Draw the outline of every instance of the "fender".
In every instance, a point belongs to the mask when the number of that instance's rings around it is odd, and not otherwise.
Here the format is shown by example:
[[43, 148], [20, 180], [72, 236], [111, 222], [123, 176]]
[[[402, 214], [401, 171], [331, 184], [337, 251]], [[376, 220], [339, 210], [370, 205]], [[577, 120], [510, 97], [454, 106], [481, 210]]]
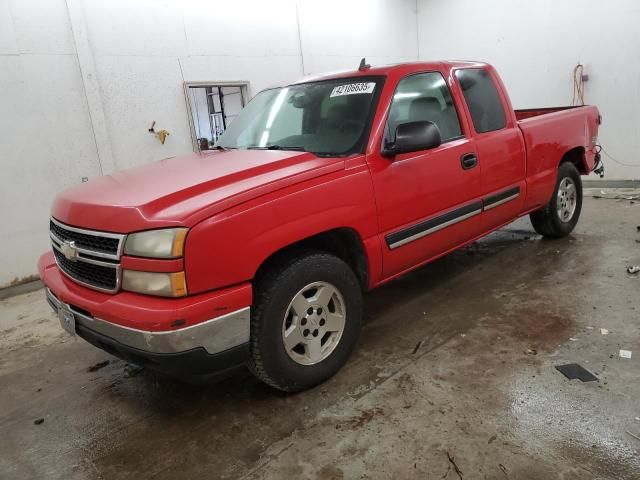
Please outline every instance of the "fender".
[[[381, 254], [375, 246], [377, 241], [377, 227], [374, 197], [367, 167], [362, 156], [354, 167], [313, 179], [261, 197], [221, 212], [197, 224], [189, 232], [185, 248], [185, 267], [189, 292], [193, 294], [237, 284], [251, 280], [262, 263], [274, 253], [303, 239], [337, 228], [348, 227], [357, 233], [365, 246], [370, 268], [381, 269], [381, 262], [371, 259]], [[379, 272], [371, 271], [370, 276], [378, 278]]]

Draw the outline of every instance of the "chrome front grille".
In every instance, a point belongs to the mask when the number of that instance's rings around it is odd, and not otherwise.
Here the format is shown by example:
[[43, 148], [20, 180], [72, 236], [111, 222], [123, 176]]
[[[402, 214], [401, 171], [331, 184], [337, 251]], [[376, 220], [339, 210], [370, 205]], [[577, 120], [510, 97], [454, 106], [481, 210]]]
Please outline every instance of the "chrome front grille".
[[80, 229], [71, 229], [71, 227], [64, 226], [58, 222], [52, 219], [50, 222], [50, 232], [54, 235], [61, 241], [74, 241], [76, 246], [96, 253], [104, 253], [112, 255], [116, 259], [118, 255], [120, 239], [111, 236], [107, 237], [103, 236], [98, 232], [89, 233], [86, 231], [80, 231]]
[[64, 274], [76, 282], [93, 289], [114, 294], [119, 290], [121, 277], [120, 259], [124, 245], [125, 235], [83, 229], [66, 225], [52, 218], [50, 222], [50, 237], [57, 265]]

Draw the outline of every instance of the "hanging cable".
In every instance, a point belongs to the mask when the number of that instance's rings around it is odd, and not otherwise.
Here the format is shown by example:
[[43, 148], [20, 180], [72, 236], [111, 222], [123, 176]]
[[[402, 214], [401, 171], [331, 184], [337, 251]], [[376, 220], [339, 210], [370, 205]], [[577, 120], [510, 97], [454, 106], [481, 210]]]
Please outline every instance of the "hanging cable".
[[[584, 96], [584, 66], [579, 63], [573, 68], [573, 92], [571, 106], [581, 106], [585, 105]], [[596, 150], [594, 151], [598, 154], [601, 152], [605, 154], [610, 160], [622, 166], [634, 168], [640, 168], [640, 164], [631, 164], [622, 162], [616, 159], [612, 156], [600, 145], [596, 145]], [[603, 165], [601, 160], [596, 162], [592, 171], [602, 177], [604, 173]]]
[[583, 72], [584, 68], [582, 64], [578, 63], [573, 70], [573, 93], [571, 105], [584, 105], [584, 85]]
[[613, 157], [600, 145], [596, 145], [596, 153], [598, 153], [602, 152], [611, 160], [615, 163], [616, 163], [622, 166], [636, 168], [640, 168], [640, 164], [630, 164], [619, 161]]

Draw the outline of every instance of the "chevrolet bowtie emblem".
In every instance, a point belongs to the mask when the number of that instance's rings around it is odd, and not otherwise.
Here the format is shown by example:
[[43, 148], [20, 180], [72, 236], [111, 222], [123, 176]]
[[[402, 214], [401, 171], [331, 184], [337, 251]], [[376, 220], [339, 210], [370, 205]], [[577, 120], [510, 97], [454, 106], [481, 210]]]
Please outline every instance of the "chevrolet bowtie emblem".
[[74, 241], [64, 241], [61, 246], [61, 251], [67, 260], [74, 262], [78, 259], [78, 252]]

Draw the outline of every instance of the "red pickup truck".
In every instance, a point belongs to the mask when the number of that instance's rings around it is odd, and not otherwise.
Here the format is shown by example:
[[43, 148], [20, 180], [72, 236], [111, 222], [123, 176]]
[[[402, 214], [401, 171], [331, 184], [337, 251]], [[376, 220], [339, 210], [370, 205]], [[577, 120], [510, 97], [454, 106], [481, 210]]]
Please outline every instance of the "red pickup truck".
[[360, 331], [363, 293], [464, 245], [528, 213], [537, 232], [550, 238], [569, 235], [578, 220], [582, 203], [581, 176], [591, 172], [599, 160], [596, 145], [601, 116], [595, 106], [514, 111], [499, 76], [489, 64], [472, 62], [438, 62], [395, 65], [323, 76], [262, 91], [242, 110], [211, 151], [160, 161], [99, 178], [64, 191], [55, 200], [49, 225], [52, 250], [40, 257], [39, 271], [49, 301], [66, 330], [125, 360], [187, 379], [206, 377], [245, 365], [270, 386], [287, 391], [301, 391], [328, 379], [348, 360]]

